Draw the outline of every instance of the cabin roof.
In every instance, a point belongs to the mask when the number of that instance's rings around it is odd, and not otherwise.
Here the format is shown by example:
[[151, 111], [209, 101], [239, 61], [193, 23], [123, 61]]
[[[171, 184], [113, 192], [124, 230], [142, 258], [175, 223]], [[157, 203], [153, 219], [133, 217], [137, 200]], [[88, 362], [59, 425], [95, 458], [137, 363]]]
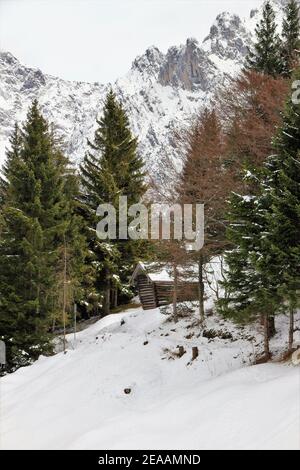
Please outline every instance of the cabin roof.
[[[155, 282], [173, 282], [172, 266], [166, 264], [164, 265], [156, 263], [148, 263], [138, 262], [130, 280], [130, 284], [133, 284], [136, 279], [138, 275], [143, 274], [147, 276], [150, 281]], [[189, 271], [188, 275], [184, 274], [184, 280], [187, 282], [198, 282], [197, 277], [197, 265], [193, 265], [189, 267]], [[179, 273], [183, 269], [179, 268]]]
[[134, 283], [138, 275], [143, 274], [147, 276], [152, 282], [159, 281], [172, 281], [172, 278], [168, 272], [166, 268], [160, 266], [155, 263], [148, 263], [138, 262], [138, 263], [132, 275], [130, 280], [130, 284]]

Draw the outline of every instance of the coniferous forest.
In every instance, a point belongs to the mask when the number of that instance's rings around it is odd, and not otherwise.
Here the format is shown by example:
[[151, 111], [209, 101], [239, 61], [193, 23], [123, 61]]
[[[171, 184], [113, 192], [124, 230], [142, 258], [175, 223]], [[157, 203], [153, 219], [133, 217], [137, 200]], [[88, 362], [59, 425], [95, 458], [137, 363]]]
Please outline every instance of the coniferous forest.
[[[212, 100], [177, 131], [170, 129], [170, 138], [180, 160], [162, 154], [161, 167], [166, 178], [159, 180], [148, 174], [138, 135], [133, 132], [129, 112], [111, 87], [96, 119], [94, 139], [86, 137], [88, 149], [82, 161], [75, 165], [66, 152], [66, 144], [58, 135], [55, 122], [48, 121], [37, 98], [32, 102], [23, 122], [16, 122], [10, 137], [0, 175], [0, 339], [6, 344], [6, 364], [0, 375], [7, 376], [21, 368], [33, 364], [41, 357], [51, 357], [56, 354], [58, 341], [63, 340], [62, 352], [68, 352], [66, 335], [73, 333], [76, 325], [83, 328], [105, 317], [136, 308], [140, 292], [132, 277], [138, 263], [161, 270], [168, 266], [172, 281], [171, 293], [161, 312], [172, 327], [165, 334], [162, 326], [160, 336], [172, 335], [193, 311], [193, 324], [184, 330], [185, 339], [204, 337], [207, 345], [221, 334], [211, 326], [214, 321], [219, 325], [233, 324], [237, 330], [245, 328], [253, 344], [257, 329], [261, 332], [262, 346], [260, 353], [251, 357], [252, 365], [273, 362], [272, 342], [284, 317], [287, 327], [279, 342], [280, 361], [290, 361], [299, 346], [294, 334], [300, 329], [295, 323], [300, 307], [300, 24], [299, 3], [295, 0], [286, 1], [282, 28], [271, 0], [264, 3], [261, 18], [256, 27], [254, 44], [250, 47], [242, 70], [227, 83], [216, 87]], [[121, 196], [127, 196], [128, 205], [166, 203], [172, 206], [204, 204], [204, 244], [200, 251], [187, 249], [185, 241], [174, 238], [134, 239], [118, 235], [115, 239], [102, 239], [97, 235], [98, 205], [111, 204], [116, 208], [117, 221], [116, 234], [121, 231], [118, 220], [119, 202]], [[175, 352], [165, 347], [162, 353], [166, 363], [187, 357], [187, 346], [180, 343]], [[188, 290], [183, 298], [182, 285], [186, 286], [192, 272], [196, 279], [196, 294], [187, 302]], [[148, 348], [153, 327], [151, 322], [141, 331], [143, 348]], [[196, 360], [203, 360], [203, 351], [194, 346], [191, 359], [186, 366], [192, 368]], [[207, 288], [214, 290], [216, 300], [208, 308]], [[211, 280], [216, 258], [219, 271], [217, 282]], [[223, 333], [222, 340], [236, 341], [231, 333]], [[162, 282], [164, 293], [170, 284], [167, 277]], [[123, 392], [131, 394], [134, 386], [129, 385]], [[110, 341], [110, 336], [103, 332], [102, 341]], [[121, 319], [121, 327], [127, 328], [127, 319]], [[239, 345], [239, 355], [246, 354]], [[139, 231], [152, 230], [141, 226]], [[153, 288], [152, 296], [160, 294]], [[100, 333], [96, 332], [95, 337], [99, 342]]]

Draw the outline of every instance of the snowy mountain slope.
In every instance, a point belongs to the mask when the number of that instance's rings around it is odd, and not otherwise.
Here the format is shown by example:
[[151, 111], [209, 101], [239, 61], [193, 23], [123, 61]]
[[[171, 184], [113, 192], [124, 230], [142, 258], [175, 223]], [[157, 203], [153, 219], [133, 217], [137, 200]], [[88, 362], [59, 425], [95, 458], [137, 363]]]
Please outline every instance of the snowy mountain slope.
[[[183, 318], [175, 325], [157, 310], [143, 312], [139, 307], [128, 312], [106, 317], [78, 334], [75, 350], [73, 335], [68, 336], [69, 345], [67, 354], [60, 353], [50, 358], [41, 358], [33, 365], [2, 378], [0, 382], [1, 411], [0, 428], [0, 447], [4, 449], [12, 448], [35, 449], [214, 449], [295, 449], [300, 448], [300, 404], [299, 369], [290, 365], [274, 364], [250, 366], [254, 352], [260, 352], [262, 345], [262, 333], [251, 328], [241, 329], [215, 316], [207, 318], [206, 331], [213, 329], [221, 336], [212, 339], [199, 335], [199, 327], [192, 318]], [[283, 344], [283, 336], [287, 336], [288, 319], [283, 316], [277, 324], [280, 333], [272, 340], [272, 350]], [[191, 346], [199, 346], [199, 357], [191, 363]], [[176, 357], [177, 345], [183, 345], [187, 353], [180, 358]], [[131, 388], [131, 394], [125, 395], [124, 388]]]
[[[161, 159], [166, 155], [176, 156], [173, 130], [185, 125], [201, 107], [208, 104], [216, 87], [227, 82], [228, 78], [239, 72], [251, 41], [254, 27], [261, 13], [253, 11], [248, 19], [242, 20], [238, 16], [227, 13], [220, 13], [211, 28], [209, 34], [201, 45], [194, 39], [188, 39], [185, 45], [171, 47], [165, 55], [154, 47], [149, 48], [143, 55], [135, 59], [129, 72], [113, 84], [71, 82], [47, 75], [38, 70], [24, 66], [9, 52], [0, 52], [0, 163], [3, 162], [5, 147], [14, 122], [24, 120], [29, 105], [34, 98], [38, 98], [46, 118], [55, 124], [60, 134], [64, 138], [67, 152], [76, 164], [81, 160], [87, 147], [86, 139], [93, 137], [96, 115], [100, 113], [105, 95], [111, 86], [128, 111], [134, 133], [139, 136], [139, 148], [150, 174], [158, 179], [162, 173]], [[282, 0], [272, 0], [278, 9]]]

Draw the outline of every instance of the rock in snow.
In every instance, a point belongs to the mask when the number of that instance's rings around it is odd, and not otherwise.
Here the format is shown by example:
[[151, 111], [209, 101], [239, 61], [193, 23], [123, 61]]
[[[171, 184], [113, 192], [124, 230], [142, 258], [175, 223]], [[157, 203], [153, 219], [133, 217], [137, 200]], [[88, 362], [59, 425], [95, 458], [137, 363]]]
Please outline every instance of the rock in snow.
[[[65, 142], [65, 150], [76, 164], [80, 162], [87, 147], [87, 139], [93, 136], [95, 128], [95, 118], [101, 111], [106, 93], [111, 85], [128, 112], [133, 131], [139, 138], [139, 150], [143, 157], [149, 173], [157, 179], [162, 179], [161, 161], [166, 155], [176, 157], [174, 146], [174, 130], [187, 124], [198, 110], [209, 103], [215, 89], [240, 71], [253, 35], [254, 28], [261, 13], [253, 10], [248, 19], [243, 20], [236, 15], [222, 13], [218, 16], [205, 40], [200, 44], [194, 39], [188, 39], [185, 45], [171, 47], [165, 55], [155, 47], [151, 47], [141, 56], [135, 59], [129, 72], [112, 84], [87, 83], [63, 80], [59, 78], [44, 74], [40, 70], [27, 67], [22, 64], [9, 52], [0, 52], [0, 165], [4, 159], [6, 146], [15, 121], [24, 121], [28, 107], [34, 98], [38, 98], [45, 117], [54, 124]], [[272, 0], [277, 10], [281, 7], [282, 0]]]

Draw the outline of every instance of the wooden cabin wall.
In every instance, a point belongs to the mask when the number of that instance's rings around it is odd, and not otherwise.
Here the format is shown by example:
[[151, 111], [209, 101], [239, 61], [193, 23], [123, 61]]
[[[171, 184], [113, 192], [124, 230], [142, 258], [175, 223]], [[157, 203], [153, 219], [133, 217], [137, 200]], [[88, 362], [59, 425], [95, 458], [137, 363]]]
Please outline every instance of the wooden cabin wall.
[[[137, 284], [139, 295], [142, 305], [145, 310], [153, 309], [165, 305], [172, 303], [173, 293], [173, 281], [157, 281], [153, 282], [145, 275], [139, 275], [137, 278]], [[181, 282], [178, 286], [178, 302], [197, 300], [198, 298], [198, 283]]]
[[[165, 281], [158, 281], [154, 283], [156, 292], [158, 306], [166, 305], [172, 302], [173, 294], [173, 283]], [[198, 300], [198, 284], [196, 283], [181, 282], [178, 286], [178, 292], [177, 296], [178, 302]]]

